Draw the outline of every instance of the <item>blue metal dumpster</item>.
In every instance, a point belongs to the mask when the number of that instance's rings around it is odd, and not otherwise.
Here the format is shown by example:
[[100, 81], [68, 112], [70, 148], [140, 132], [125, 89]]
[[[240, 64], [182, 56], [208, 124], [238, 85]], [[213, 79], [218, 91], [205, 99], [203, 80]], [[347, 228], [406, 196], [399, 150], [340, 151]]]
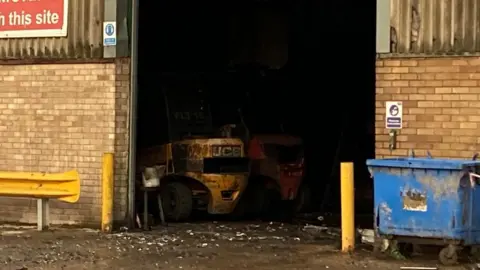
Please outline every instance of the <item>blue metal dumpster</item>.
[[[375, 226], [377, 234], [405, 241], [424, 241], [429, 244], [448, 245], [448, 250], [444, 249], [439, 255], [442, 263], [449, 264], [445, 257], [457, 255], [452, 252], [452, 246], [476, 245], [480, 244], [480, 186], [476, 187], [476, 181], [472, 181], [471, 174], [480, 171], [480, 161], [435, 159], [427, 158], [398, 158], [396, 159], [376, 159], [367, 161], [367, 165], [374, 179], [374, 186]], [[456, 260], [456, 256], [449, 260]]]

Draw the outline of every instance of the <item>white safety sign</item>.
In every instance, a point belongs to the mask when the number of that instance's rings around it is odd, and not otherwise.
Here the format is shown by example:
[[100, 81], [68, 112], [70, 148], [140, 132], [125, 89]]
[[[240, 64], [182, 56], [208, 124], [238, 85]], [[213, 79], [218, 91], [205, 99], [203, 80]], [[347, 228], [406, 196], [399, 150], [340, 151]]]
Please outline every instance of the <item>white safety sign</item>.
[[386, 102], [386, 110], [385, 125], [386, 129], [402, 129], [403, 115], [403, 106], [402, 102], [396, 101], [390, 101]]
[[103, 27], [104, 31], [103, 32], [103, 46], [116, 46], [117, 44], [117, 39], [116, 22], [104, 22]]

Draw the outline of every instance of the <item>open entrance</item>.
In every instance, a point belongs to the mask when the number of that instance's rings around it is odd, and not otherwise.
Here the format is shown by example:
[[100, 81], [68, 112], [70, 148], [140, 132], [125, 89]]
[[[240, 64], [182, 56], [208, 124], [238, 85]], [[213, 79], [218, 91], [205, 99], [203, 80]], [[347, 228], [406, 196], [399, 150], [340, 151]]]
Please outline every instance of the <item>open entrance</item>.
[[[374, 157], [375, 29], [375, 0], [368, 4], [354, 2], [343, 5], [318, 1], [225, 1], [161, 0], [142, 3], [140, 11], [138, 78], [139, 87], [137, 160], [138, 186], [145, 182], [156, 187], [156, 178], [163, 178], [160, 189], [167, 219], [179, 221], [188, 219], [196, 210], [235, 217], [260, 216], [278, 212], [289, 215], [304, 212], [339, 212], [339, 162], [354, 161], [357, 197], [371, 202], [358, 205], [357, 210], [372, 213], [371, 184], [365, 165], [365, 159]], [[140, 188], [137, 188], [138, 203], [137, 212], [143, 209]], [[159, 209], [152, 207], [154, 217]]]

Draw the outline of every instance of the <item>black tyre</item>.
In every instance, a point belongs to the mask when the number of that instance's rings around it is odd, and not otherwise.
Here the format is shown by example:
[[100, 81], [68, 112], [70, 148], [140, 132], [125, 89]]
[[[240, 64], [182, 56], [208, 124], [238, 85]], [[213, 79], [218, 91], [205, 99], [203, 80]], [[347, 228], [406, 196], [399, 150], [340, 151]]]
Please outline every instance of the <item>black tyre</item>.
[[442, 249], [441, 250], [438, 256], [441, 263], [446, 266], [451, 266], [457, 264], [458, 260], [458, 254], [456, 251], [452, 252], [450, 252], [450, 247], [446, 247]]
[[275, 209], [271, 209], [270, 214], [271, 212], [274, 216], [273, 217], [274, 219], [278, 219], [278, 221], [285, 222], [292, 222], [295, 216], [296, 216], [295, 205], [295, 201], [291, 201], [277, 200], [275, 203]]
[[249, 218], [257, 218], [265, 213], [265, 208], [268, 202], [267, 200], [265, 184], [263, 177], [256, 177], [249, 180], [248, 185], [241, 198], [239, 203], [243, 209], [244, 214]]
[[480, 247], [478, 246], [474, 246], [470, 247], [470, 256], [476, 260], [474, 261], [480, 261]]
[[232, 213], [229, 214], [229, 219], [233, 221], [238, 221], [245, 218], [247, 202], [246, 201], [243, 197], [241, 197]]
[[382, 245], [383, 243], [383, 238], [376, 235], [374, 237], [373, 250], [373, 254], [377, 256], [383, 253]]
[[308, 185], [304, 184], [302, 184], [299, 189], [296, 197], [294, 203], [294, 212], [296, 213], [300, 213], [307, 210], [311, 203], [311, 198], [312, 196], [311, 191]]
[[165, 217], [167, 220], [176, 222], [183, 221], [187, 220], [190, 216], [192, 212], [193, 202], [191, 189], [182, 183], [178, 182], [171, 182], [166, 185], [161, 191], [162, 201]]
[[413, 256], [414, 252], [414, 245], [410, 243], [398, 243], [398, 249], [400, 253], [404, 256], [408, 258], [410, 258]]
[[273, 213], [274, 216], [274, 210], [277, 206], [273, 204], [278, 200], [276, 200], [278, 192], [274, 189], [269, 189], [264, 185], [258, 185], [253, 192], [253, 198], [251, 201], [250, 210], [253, 216], [258, 219], [270, 219]]

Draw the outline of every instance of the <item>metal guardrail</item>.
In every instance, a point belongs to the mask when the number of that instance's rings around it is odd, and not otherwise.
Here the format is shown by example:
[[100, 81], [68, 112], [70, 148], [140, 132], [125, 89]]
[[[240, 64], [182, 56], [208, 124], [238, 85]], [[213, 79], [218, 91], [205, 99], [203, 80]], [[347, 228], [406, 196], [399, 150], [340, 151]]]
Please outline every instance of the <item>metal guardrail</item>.
[[79, 200], [80, 194], [80, 178], [77, 170], [74, 170], [62, 173], [40, 173], [18, 172], [0, 172], [0, 196], [10, 197], [37, 198], [37, 227], [39, 231], [43, 230], [49, 227], [49, 200], [54, 199], [69, 203], [75, 203]]

